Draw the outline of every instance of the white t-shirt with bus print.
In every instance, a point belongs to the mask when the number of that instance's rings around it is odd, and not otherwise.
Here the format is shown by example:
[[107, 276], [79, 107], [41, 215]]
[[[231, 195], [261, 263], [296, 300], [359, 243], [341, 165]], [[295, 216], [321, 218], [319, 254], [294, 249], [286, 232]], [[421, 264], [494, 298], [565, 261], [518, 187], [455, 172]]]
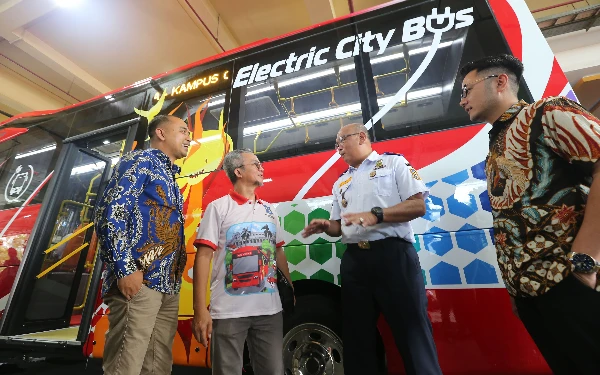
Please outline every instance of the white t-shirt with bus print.
[[213, 319], [224, 319], [275, 314], [283, 310], [277, 288], [276, 258], [275, 253], [277, 247], [283, 246], [282, 235], [279, 225], [279, 220], [272, 206], [256, 197], [256, 201], [251, 201], [233, 191], [228, 194], [208, 204], [198, 230], [196, 245], [205, 245], [215, 250], [213, 261], [213, 268], [210, 281], [210, 314]]

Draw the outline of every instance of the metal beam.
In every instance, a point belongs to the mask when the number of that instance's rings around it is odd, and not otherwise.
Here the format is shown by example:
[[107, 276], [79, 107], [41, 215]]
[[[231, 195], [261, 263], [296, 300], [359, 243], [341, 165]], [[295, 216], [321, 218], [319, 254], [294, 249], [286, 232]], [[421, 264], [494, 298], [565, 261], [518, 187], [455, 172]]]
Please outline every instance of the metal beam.
[[72, 81], [75, 76], [81, 84], [77, 85], [92, 94], [98, 94], [110, 91], [112, 89], [104, 84], [39, 38], [24, 28], [28, 24], [51, 12], [57, 7], [53, 1], [29, 0], [10, 0], [0, 6], [0, 36], [61, 75]]
[[304, 3], [308, 12], [311, 24], [315, 24], [323, 22], [331, 19], [336, 17], [333, 0], [304, 0]]
[[0, 102], [14, 109], [19, 112], [27, 112], [39, 110], [57, 109], [69, 104], [69, 103], [44, 91], [38, 87], [30, 83], [23, 80], [4, 68], [0, 66], [0, 87], [3, 87], [0, 91]]
[[213, 6], [209, 0], [178, 0], [181, 6], [201, 31], [218, 53], [239, 47], [240, 44], [230, 31], [228, 27]]

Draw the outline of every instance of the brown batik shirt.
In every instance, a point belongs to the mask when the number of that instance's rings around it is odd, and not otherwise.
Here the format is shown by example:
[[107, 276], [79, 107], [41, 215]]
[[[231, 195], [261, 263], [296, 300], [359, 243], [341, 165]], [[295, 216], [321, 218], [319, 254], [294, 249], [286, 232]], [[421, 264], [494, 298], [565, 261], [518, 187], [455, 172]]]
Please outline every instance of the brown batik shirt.
[[529, 297], [543, 294], [571, 273], [571, 265], [566, 256], [582, 223], [594, 165], [600, 157], [600, 121], [574, 101], [560, 97], [551, 97], [529, 104], [522, 101], [514, 105], [495, 122], [490, 133], [490, 149], [486, 162], [486, 172], [488, 183], [488, 192], [493, 213], [494, 237], [499, 266], [506, 286], [510, 295], [518, 297]]

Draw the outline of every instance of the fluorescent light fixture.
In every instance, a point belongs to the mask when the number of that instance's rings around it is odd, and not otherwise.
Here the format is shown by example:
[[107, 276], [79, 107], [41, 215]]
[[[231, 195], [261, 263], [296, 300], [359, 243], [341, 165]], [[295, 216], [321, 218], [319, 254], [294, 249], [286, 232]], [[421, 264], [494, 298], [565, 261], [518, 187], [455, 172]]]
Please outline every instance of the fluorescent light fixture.
[[194, 145], [204, 143], [220, 140], [221, 140], [221, 135], [217, 134], [219, 135], [215, 135], [204, 138], [197, 139], [190, 142], [190, 145]]
[[[335, 70], [333, 68], [329, 68], [322, 71], [286, 80], [279, 81], [279, 87], [284, 87], [311, 80], [335, 74]], [[386, 56], [376, 57], [371, 59], [371, 64], [373, 65], [389, 61], [403, 58], [404, 54], [402, 52], [398, 53], [392, 54]], [[255, 90], [248, 91], [246, 96], [249, 96], [275, 89], [271, 83], [266, 86]], [[413, 55], [425, 53], [429, 50], [430, 46], [418, 48], [409, 51], [409, 55]], [[339, 67], [339, 71], [342, 72], [349, 71], [355, 69], [355, 64], [346, 64]], [[454, 42], [448, 41], [439, 44], [438, 48], [444, 48], [449, 46]], [[258, 84], [251, 87], [259, 86]]]
[[104, 140], [103, 143], [105, 145], [109, 144], [111, 142], [108, 140]]
[[[371, 64], [376, 64], [392, 60], [403, 58], [404, 56], [402, 52], [398, 53], [385, 56], [377, 57], [371, 60]], [[426, 46], [428, 47], [423, 47], [415, 49], [409, 51], [409, 55], [414, 55], [428, 52], [430, 47], [431, 46]], [[443, 48], [450, 46], [453, 42], [449, 41], [445, 42], [439, 44], [438, 49]]]
[[[103, 162], [95, 162], [97, 163], [92, 163], [83, 165], [73, 168], [71, 172], [71, 176], [79, 174], [83, 174], [86, 173], [103, 169], [105, 167], [105, 163]], [[120, 158], [116, 157], [111, 159], [111, 165], [113, 166], [118, 162]]]
[[15, 159], [20, 159], [29, 156], [49, 151], [56, 149], [56, 145], [49, 145], [51, 146], [46, 146], [40, 149], [35, 150], [24, 153], [17, 154], [15, 157]]
[[134, 82], [132, 85], [132, 87], [136, 87], [141, 86], [151, 81], [151, 77], [150, 77]]
[[217, 100], [215, 100], [208, 103], [208, 107], [216, 106], [221, 104], [225, 103], [225, 98]]
[[81, 2], [81, 0], [55, 0], [55, 2], [58, 6], [67, 8], [68, 7], [72, 7], [80, 4]]
[[[294, 118], [294, 122], [299, 123], [303, 123], [318, 120], [324, 120], [328, 118], [335, 117], [345, 113], [359, 112], [361, 108], [361, 103], [355, 103], [338, 107], [301, 115]], [[261, 132], [277, 130], [288, 127], [293, 125], [292, 121], [288, 118], [283, 119], [263, 124], [248, 127], [243, 130], [243, 135], [245, 136], [257, 134], [259, 131]], [[409, 92], [407, 96], [409, 100], [413, 100], [442, 94], [442, 87], [433, 87], [412, 92]], [[378, 98], [378, 104], [380, 107], [384, 106], [392, 96], [385, 98]]]

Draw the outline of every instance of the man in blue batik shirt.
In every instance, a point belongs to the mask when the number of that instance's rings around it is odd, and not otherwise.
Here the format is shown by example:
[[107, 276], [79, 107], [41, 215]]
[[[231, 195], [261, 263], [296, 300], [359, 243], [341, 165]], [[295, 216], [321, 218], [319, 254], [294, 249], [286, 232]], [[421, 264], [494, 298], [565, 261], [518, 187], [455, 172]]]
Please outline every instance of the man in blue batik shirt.
[[109, 326], [106, 336], [103, 360], [104, 374], [170, 374], [172, 365], [172, 346], [177, 326], [181, 278], [186, 262], [184, 232], [183, 199], [175, 179], [180, 170], [173, 162], [186, 156], [191, 139], [187, 124], [177, 117], [158, 115], [148, 124], [151, 148], [127, 153], [118, 163], [98, 205], [95, 221], [100, 247], [100, 255], [106, 266], [103, 277], [102, 295], [109, 308]]

